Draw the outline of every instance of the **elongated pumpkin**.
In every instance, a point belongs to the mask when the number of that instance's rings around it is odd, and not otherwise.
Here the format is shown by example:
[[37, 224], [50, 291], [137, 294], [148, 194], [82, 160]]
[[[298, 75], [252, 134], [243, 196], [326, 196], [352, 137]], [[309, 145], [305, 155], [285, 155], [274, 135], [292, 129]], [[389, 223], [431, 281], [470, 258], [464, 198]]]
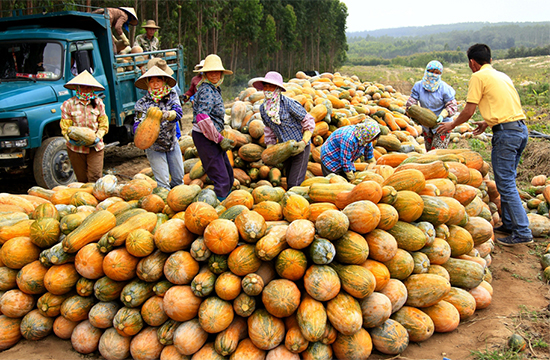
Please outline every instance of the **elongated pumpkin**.
[[141, 122], [136, 130], [134, 137], [134, 144], [140, 149], [144, 150], [150, 148], [157, 139], [159, 134], [162, 115], [162, 111], [157, 107], [150, 107], [147, 112], [145, 119]]
[[65, 252], [72, 253], [76, 252], [89, 243], [99, 240], [103, 235], [116, 226], [116, 219], [113, 214], [106, 210], [101, 210], [95, 212], [86, 218], [82, 223], [82, 224], [63, 239], [63, 249]]

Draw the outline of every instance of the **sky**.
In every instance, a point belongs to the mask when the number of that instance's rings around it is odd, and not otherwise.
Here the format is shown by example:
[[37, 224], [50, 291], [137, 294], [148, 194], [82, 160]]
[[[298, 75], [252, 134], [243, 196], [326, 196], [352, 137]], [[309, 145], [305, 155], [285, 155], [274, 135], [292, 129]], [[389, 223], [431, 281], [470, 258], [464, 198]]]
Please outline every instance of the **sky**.
[[[550, 21], [550, 0], [461, 0], [455, 1], [401, 0], [383, 1], [379, 3], [368, 0], [339, 0], [347, 5], [348, 9], [347, 28], [348, 32], [415, 26], [450, 24], [466, 22], [533, 22]], [[442, 10], [436, 9], [439, 4]]]

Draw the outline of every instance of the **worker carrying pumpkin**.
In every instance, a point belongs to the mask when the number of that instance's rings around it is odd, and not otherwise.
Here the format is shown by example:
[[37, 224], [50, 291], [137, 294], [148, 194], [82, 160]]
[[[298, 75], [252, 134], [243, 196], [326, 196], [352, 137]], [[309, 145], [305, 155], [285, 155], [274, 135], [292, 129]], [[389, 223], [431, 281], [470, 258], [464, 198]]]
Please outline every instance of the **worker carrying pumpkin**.
[[433, 60], [427, 64], [422, 80], [415, 83], [405, 107], [408, 111], [414, 105], [420, 105], [425, 108], [430, 110], [435, 114], [434, 117], [438, 115], [436, 126], [432, 128], [422, 125], [422, 133], [425, 143], [426, 152], [435, 149], [446, 149], [450, 139], [450, 131], [440, 133], [436, 133], [439, 123], [452, 121], [452, 117], [457, 111], [457, 102], [455, 98], [455, 90], [449, 85], [441, 79], [443, 70], [443, 66], [439, 61]]
[[102, 100], [93, 93], [97, 90], [101, 91], [106, 89], [85, 69], [80, 74], [64, 85], [65, 88], [76, 91], [75, 95], [64, 102], [61, 107], [61, 119], [60, 124], [62, 136], [66, 139], [67, 152], [78, 182], [96, 182], [103, 175], [104, 144], [102, 138], [109, 130], [109, 120], [105, 112], [105, 106]]
[[304, 108], [299, 102], [283, 95], [282, 92], [286, 91], [283, 81], [282, 75], [274, 71], [270, 71], [263, 77], [250, 79], [249, 84], [259, 90], [263, 91], [265, 96], [265, 101], [260, 107], [260, 112], [262, 120], [265, 126], [265, 142], [267, 147], [292, 140], [297, 141], [297, 146], [288, 159], [284, 162], [287, 180], [287, 188], [298, 186], [303, 182], [305, 178], [310, 151], [312, 133], [315, 127], [315, 120]]
[[366, 162], [374, 158], [373, 154], [374, 150], [372, 143], [380, 136], [380, 126], [375, 122], [371, 120], [367, 120], [364, 122], [342, 127], [333, 132], [321, 148], [321, 161], [323, 176], [333, 173], [346, 178], [350, 182], [355, 181], [355, 166], [353, 163], [363, 155]]
[[[111, 28], [114, 29], [113, 34], [113, 42], [116, 46], [117, 52], [124, 54], [128, 54], [131, 50], [128, 38], [122, 29], [124, 29], [129, 32], [129, 25], [136, 26], [138, 23], [138, 19], [134, 8], [130, 7], [121, 7], [117, 8], [107, 8], [109, 15]], [[101, 8], [92, 12], [102, 14], [105, 9]], [[114, 36], [115, 32], [121, 40], [119, 40]]]

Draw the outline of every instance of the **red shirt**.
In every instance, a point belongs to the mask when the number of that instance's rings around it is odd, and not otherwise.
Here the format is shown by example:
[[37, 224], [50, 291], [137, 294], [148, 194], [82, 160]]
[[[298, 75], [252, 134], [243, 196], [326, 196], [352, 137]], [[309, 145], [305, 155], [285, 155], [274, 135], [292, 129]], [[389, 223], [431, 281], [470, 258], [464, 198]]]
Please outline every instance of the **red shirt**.
[[196, 92], [197, 91], [196, 87], [198, 83], [202, 80], [202, 76], [201, 75], [197, 75], [192, 78], [190, 87], [186, 93], [184, 94], [189, 97], [193, 96]]

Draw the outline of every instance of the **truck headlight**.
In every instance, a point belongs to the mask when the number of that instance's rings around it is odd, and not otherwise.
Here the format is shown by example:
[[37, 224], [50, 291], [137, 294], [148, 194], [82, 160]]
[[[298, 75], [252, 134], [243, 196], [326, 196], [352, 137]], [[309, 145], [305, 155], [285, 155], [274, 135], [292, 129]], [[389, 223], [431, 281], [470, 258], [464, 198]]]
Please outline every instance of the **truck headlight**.
[[0, 124], [1, 129], [1, 133], [0, 134], [4, 136], [20, 136], [20, 132], [19, 128], [18, 123], [13, 122], [9, 122], [9, 123]]
[[20, 136], [21, 133], [19, 127], [19, 122], [15, 122], [11, 121], [12, 122], [0, 122], [0, 136]]

